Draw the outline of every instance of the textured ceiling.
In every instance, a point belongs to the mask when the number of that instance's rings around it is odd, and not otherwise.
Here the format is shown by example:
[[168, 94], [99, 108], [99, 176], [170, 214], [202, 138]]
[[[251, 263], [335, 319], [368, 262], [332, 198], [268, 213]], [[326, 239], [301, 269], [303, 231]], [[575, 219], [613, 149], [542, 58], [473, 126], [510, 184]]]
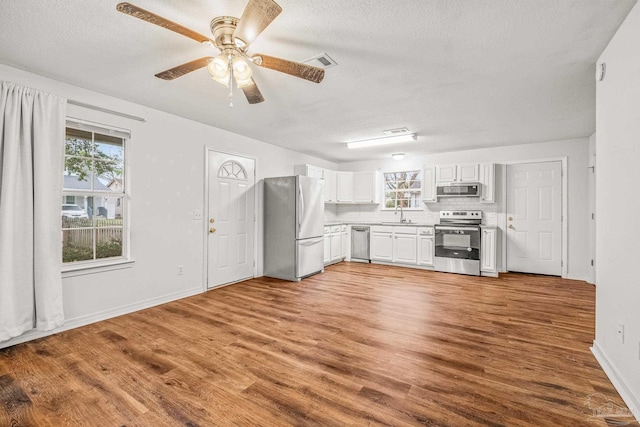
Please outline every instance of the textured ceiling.
[[[326, 51], [339, 65], [326, 70], [325, 80], [319, 85], [256, 66], [253, 75], [267, 101], [249, 106], [241, 92], [236, 90], [233, 109], [228, 107], [227, 89], [211, 80], [205, 68], [169, 82], [157, 79], [154, 74], [190, 60], [218, 53], [180, 35], [115, 11], [116, 0], [68, 0], [64, 1], [4, 0], [0, 3], [0, 62], [205, 123], [263, 141], [338, 162], [380, 158], [398, 151], [415, 154], [534, 142], [587, 136], [595, 130], [595, 61], [633, 6], [633, 0], [277, 0], [284, 10], [252, 45], [250, 50], [300, 62]], [[219, 15], [241, 16], [246, 0], [132, 0], [134, 4], [209, 36], [209, 20]], [[382, 136], [382, 130], [405, 126], [419, 135], [417, 142], [373, 149], [346, 150], [344, 142]]]

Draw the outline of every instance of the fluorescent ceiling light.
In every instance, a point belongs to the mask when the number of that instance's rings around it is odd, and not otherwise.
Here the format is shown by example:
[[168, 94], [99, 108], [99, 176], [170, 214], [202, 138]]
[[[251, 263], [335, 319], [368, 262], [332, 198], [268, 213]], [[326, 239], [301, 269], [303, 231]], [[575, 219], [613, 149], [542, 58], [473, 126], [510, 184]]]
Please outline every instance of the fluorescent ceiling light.
[[405, 156], [405, 154], [403, 153], [395, 153], [391, 155], [392, 158], [396, 160], [402, 160]]
[[346, 144], [349, 149], [370, 147], [382, 145], [415, 141], [417, 139], [417, 135], [413, 132], [412, 134], [398, 135], [397, 136], [385, 137], [373, 139], [350, 142]]

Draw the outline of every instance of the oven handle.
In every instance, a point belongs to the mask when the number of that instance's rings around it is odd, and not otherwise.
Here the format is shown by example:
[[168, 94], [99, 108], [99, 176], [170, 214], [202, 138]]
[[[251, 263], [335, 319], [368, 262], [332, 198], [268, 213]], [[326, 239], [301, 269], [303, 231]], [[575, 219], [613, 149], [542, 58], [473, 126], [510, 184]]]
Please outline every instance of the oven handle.
[[459, 230], [472, 231], [479, 231], [480, 229], [479, 227], [459, 226], [437, 226], [436, 224], [435, 229], [436, 231], [440, 230], [451, 231]]

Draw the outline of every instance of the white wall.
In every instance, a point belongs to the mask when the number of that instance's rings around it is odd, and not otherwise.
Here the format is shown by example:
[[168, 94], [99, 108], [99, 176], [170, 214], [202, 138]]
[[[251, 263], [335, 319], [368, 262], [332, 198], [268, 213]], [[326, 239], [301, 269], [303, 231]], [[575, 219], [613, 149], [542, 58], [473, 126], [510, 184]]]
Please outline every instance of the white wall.
[[[640, 296], [639, 253], [640, 229], [637, 225], [640, 200], [635, 190], [636, 184], [634, 177], [640, 163], [640, 7], [636, 4], [597, 62], [606, 62], [606, 77], [596, 85], [596, 145], [597, 159], [596, 182], [596, 245], [596, 338], [594, 342], [594, 353], [626, 402], [635, 412], [636, 419], [640, 419]], [[616, 332], [619, 324], [624, 324], [624, 343], [619, 340]]]
[[[257, 180], [271, 176], [292, 175], [294, 164], [309, 163], [335, 169], [335, 164], [241, 136], [213, 127], [73, 86], [0, 64], [0, 79], [31, 87], [81, 102], [146, 118], [145, 123], [72, 105], [68, 105], [68, 116], [98, 123], [130, 130], [132, 137], [128, 147], [131, 238], [131, 254], [135, 261], [131, 267], [93, 274], [73, 275], [65, 274], [63, 284], [65, 317], [67, 326], [78, 325], [203, 291], [205, 287], [203, 273], [205, 267], [204, 252], [204, 220], [193, 220], [193, 211], [200, 208], [206, 216], [204, 202], [205, 180], [205, 145], [217, 150], [246, 155], [257, 159]], [[262, 275], [262, 222], [260, 218], [258, 225], [258, 276]], [[257, 213], [262, 211], [261, 185], [259, 181]], [[177, 265], [184, 265], [183, 276], [177, 276]], [[24, 336], [0, 345], [4, 346], [24, 340]]]
[[[567, 157], [568, 195], [568, 277], [585, 281], [588, 277], [589, 249], [587, 244], [588, 228], [588, 157], [589, 143], [588, 138], [575, 139], [454, 152], [430, 154], [425, 156], [408, 156], [399, 162], [393, 159], [347, 163], [339, 165], [340, 170], [370, 170], [393, 171], [418, 169], [428, 165], [437, 165], [484, 162], [505, 163], [521, 161], [532, 161]], [[406, 217], [419, 222], [428, 222], [437, 221], [439, 211], [453, 207], [465, 209], [479, 209], [485, 211], [489, 223], [498, 224], [504, 223], [502, 202], [504, 197], [502, 193], [501, 182], [503, 178], [504, 167], [498, 166], [496, 170], [496, 204], [486, 204], [470, 201], [443, 202], [426, 205], [426, 211], [408, 213]], [[365, 221], [375, 216], [393, 220], [393, 211], [380, 211], [379, 207], [352, 207], [340, 206], [338, 210], [337, 218], [359, 218]], [[498, 267], [502, 269], [501, 261]]]

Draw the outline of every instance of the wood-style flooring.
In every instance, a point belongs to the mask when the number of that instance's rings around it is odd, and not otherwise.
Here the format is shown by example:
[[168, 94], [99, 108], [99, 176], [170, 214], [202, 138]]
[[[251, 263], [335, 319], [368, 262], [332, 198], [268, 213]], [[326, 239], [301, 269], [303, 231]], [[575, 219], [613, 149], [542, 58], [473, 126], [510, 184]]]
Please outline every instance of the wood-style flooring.
[[[627, 409], [589, 350], [594, 337], [595, 288], [584, 282], [521, 274], [504, 274], [499, 278], [473, 277], [388, 266], [341, 263], [297, 284], [262, 277], [16, 346], [0, 350], [0, 426], [457, 426], [606, 426], [604, 405], [621, 410]], [[639, 425], [629, 416], [621, 420], [631, 425]]]

